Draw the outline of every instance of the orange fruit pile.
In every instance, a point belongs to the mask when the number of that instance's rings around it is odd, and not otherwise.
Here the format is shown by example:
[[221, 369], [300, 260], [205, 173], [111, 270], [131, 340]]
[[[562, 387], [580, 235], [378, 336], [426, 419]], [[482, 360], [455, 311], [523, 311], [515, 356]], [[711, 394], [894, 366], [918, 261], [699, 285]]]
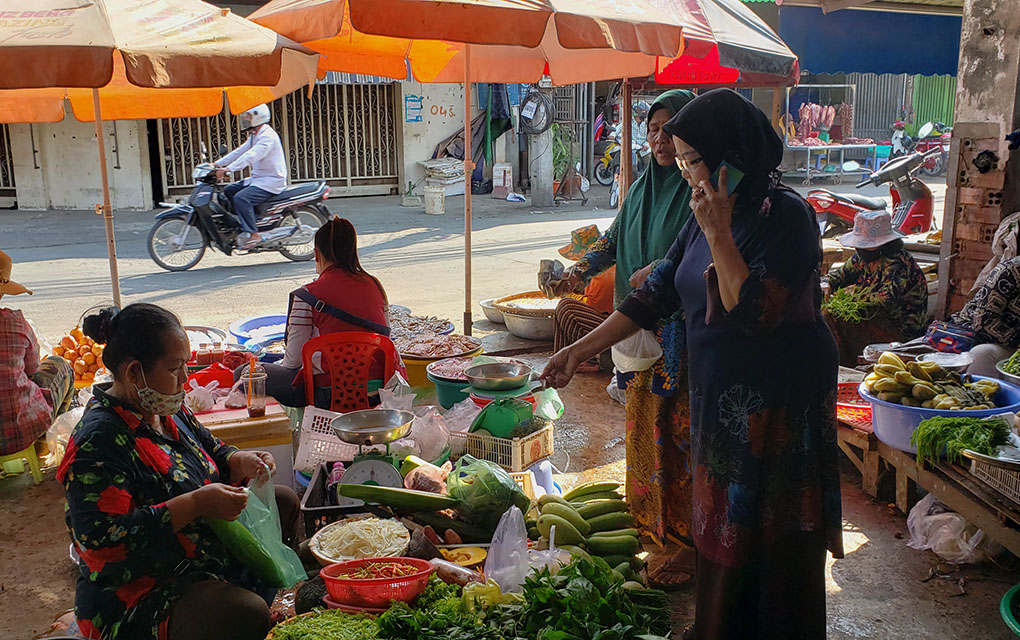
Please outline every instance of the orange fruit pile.
[[91, 383], [98, 372], [104, 368], [102, 357], [104, 347], [83, 334], [80, 328], [76, 327], [60, 340], [60, 344], [53, 348], [53, 355], [62, 357], [70, 363], [74, 371], [75, 377], [75, 382]]

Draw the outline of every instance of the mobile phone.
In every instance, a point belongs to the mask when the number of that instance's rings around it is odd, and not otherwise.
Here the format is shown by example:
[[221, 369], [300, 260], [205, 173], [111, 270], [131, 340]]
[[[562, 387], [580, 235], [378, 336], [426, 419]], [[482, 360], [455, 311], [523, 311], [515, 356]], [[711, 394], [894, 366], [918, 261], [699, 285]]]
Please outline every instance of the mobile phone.
[[710, 177], [713, 188], [718, 189], [718, 182], [721, 169], [724, 165], [727, 169], [727, 195], [732, 195], [735, 191], [745, 174], [731, 164], [724, 160]]

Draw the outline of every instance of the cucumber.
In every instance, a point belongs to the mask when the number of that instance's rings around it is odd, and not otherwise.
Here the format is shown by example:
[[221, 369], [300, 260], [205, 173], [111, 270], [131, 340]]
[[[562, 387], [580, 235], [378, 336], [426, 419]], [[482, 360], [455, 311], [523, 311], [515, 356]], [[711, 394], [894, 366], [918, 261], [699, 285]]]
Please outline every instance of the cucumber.
[[571, 506], [571, 503], [559, 495], [548, 493], [542, 496], [537, 502], [540, 509], [551, 503], [558, 503], [565, 506]]
[[577, 529], [565, 519], [559, 516], [552, 514], [544, 514], [538, 519], [537, 527], [543, 537], [550, 540], [550, 531], [555, 524], [556, 529], [554, 542], [557, 546], [564, 545], [579, 545], [584, 539]]
[[624, 561], [615, 566], [614, 570], [618, 572], [626, 578], [624, 579], [632, 579], [634, 573], [630, 566], [630, 564], [628, 561]]
[[432, 526], [438, 533], [449, 528], [459, 535], [464, 543], [490, 543], [492, 538], [492, 532], [458, 519], [454, 519], [435, 512], [419, 512], [412, 517], [421, 524]]
[[640, 537], [640, 533], [637, 529], [630, 528], [613, 530], [595, 532], [591, 534], [591, 537], [599, 537], [623, 535], [630, 535], [636, 537]]
[[525, 524], [526, 528], [531, 528], [537, 525], [537, 516], [533, 518], [529, 516], [525, 520]]
[[617, 582], [622, 583], [626, 582], [626, 577], [621, 573], [614, 568], [611, 572], [613, 577]]
[[599, 493], [585, 495], [580, 497], [580, 501], [587, 503], [597, 500], [609, 499], [618, 500], [624, 500], [624, 496], [616, 491], [608, 491]]
[[637, 556], [633, 556], [630, 560], [631, 566], [636, 573], [641, 571], [645, 566], [645, 561], [641, 558]]
[[568, 501], [574, 500], [576, 498], [593, 494], [616, 491], [622, 485], [618, 482], [612, 481], [596, 481], [580, 485], [567, 492], [563, 497]]
[[541, 535], [539, 531], [536, 526], [532, 526], [527, 529], [527, 533], [529, 540], [538, 540]]
[[586, 520], [590, 526], [592, 534], [604, 531], [610, 531], [628, 528], [634, 523], [634, 518], [630, 513], [612, 512]]
[[591, 553], [608, 555], [615, 554], [631, 555], [640, 550], [640, 544], [637, 538], [627, 535], [622, 536], [608, 537], [595, 537], [588, 540], [586, 546]]
[[634, 591], [643, 590], [646, 588], [641, 583], [634, 581], [628, 581], [623, 583], [622, 588], [629, 591]]
[[422, 511], [436, 511], [459, 507], [459, 501], [451, 497], [434, 493], [383, 486], [340, 483], [337, 488], [339, 494], [345, 497], [364, 500], [369, 503], [379, 504], [397, 509], [413, 512]]
[[613, 499], [599, 499], [585, 503], [577, 509], [579, 515], [586, 520], [608, 513], [617, 512], [624, 512], [628, 509], [625, 501]]
[[558, 516], [570, 522], [579, 533], [583, 536], [589, 535], [591, 529], [590, 525], [571, 507], [556, 503], [550, 503], [543, 507], [543, 515], [549, 514]]

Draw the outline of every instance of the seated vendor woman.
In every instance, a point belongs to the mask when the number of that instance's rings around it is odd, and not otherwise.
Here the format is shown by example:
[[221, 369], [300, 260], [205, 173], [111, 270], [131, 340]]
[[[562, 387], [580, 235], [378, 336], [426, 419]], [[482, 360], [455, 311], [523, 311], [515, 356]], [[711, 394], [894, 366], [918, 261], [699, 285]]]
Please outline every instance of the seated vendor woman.
[[997, 377], [996, 363], [1010, 357], [1020, 346], [1020, 256], [1003, 261], [994, 268], [969, 302], [958, 312], [952, 316], [952, 323], [974, 331], [976, 345], [969, 352], [973, 360], [968, 370], [969, 374]]
[[[591, 278], [583, 292], [584, 297], [583, 301], [567, 297], [561, 299], [556, 308], [554, 317], [555, 323], [554, 350], [557, 351], [576, 342], [589, 333], [610, 315], [614, 309], [614, 294], [616, 266], [614, 265], [605, 271]], [[571, 243], [559, 249], [560, 255], [569, 260], [578, 261], [601, 236], [596, 224], [571, 231]], [[609, 360], [606, 368], [611, 369], [613, 364]], [[594, 361], [592, 368], [598, 367], [598, 361]]]
[[[362, 268], [358, 256], [356, 231], [350, 221], [335, 216], [315, 233], [314, 248], [317, 279], [292, 293], [287, 320], [285, 357], [278, 363], [262, 363], [268, 375], [266, 393], [285, 406], [302, 407], [307, 406], [304, 380], [301, 375], [303, 346], [312, 338], [338, 332], [367, 332], [390, 336], [386, 312], [388, 301], [381, 282]], [[328, 377], [319, 366], [318, 358], [314, 358], [316, 387], [315, 404], [321, 408], [330, 408], [330, 386]], [[370, 369], [370, 379], [377, 379], [376, 388], [381, 387], [384, 365], [379, 353], [379, 362]], [[235, 373], [235, 379], [239, 378], [245, 367], [240, 367]]]
[[[51, 356], [41, 361], [37, 336], [20, 310], [0, 307], [0, 456], [14, 454], [25, 450], [46, 433], [56, 416], [69, 409], [74, 386], [74, 373], [67, 361], [60, 357]], [[33, 292], [11, 280], [12, 259], [0, 250], [0, 298]]]
[[928, 321], [928, 297], [927, 280], [914, 258], [904, 247], [902, 236], [893, 230], [889, 212], [863, 212], [855, 217], [854, 230], [839, 238], [843, 246], [857, 250], [843, 265], [833, 268], [825, 279], [830, 287], [829, 299], [822, 306], [825, 319], [836, 339], [840, 354], [840, 365], [854, 367], [864, 348], [869, 344], [904, 341], [923, 335]]
[[[178, 319], [168, 311], [150, 304], [133, 304], [120, 311], [113, 307], [84, 318], [84, 333], [99, 343], [105, 343], [104, 361], [115, 382], [98, 385], [80, 423], [74, 428], [56, 478], [65, 486], [67, 525], [80, 560], [74, 612], [83, 637], [114, 640], [262, 640], [271, 627], [269, 603], [276, 592], [257, 581], [216, 537], [205, 519], [235, 520], [247, 504], [247, 494], [239, 485], [267, 468], [274, 474], [275, 462], [268, 452], [242, 451], [224, 444], [203, 427], [183, 404], [190, 348], [188, 338]], [[287, 487], [275, 486], [284, 542], [293, 546], [299, 512], [297, 496]]]

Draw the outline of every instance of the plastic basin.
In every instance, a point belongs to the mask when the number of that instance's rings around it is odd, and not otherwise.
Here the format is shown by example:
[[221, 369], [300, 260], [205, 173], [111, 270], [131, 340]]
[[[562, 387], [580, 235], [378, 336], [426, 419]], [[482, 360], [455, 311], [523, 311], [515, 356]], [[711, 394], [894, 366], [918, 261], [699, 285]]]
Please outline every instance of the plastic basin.
[[911, 445], [911, 435], [922, 420], [936, 416], [981, 418], [1008, 412], [1020, 412], [1020, 387], [998, 379], [978, 376], [973, 376], [974, 380], [987, 379], [999, 383], [1000, 389], [993, 399], [998, 407], [985, 410], [941, 410], [910, 407], [884, 401], [878, 399], [867, 391], [863, 382], [858, 389], [860, 395], [871, 403], [873, 431], [878, 439], [891, 447], [909, 453], [916, 453], [916, 449]]
[[1018, 597], [1018, 592], [1020, 592], [1020, 583], [1010, 589], [1003, 597], [1000, 602], [1000, 615], [1007, 626], [1016, 636], [1020, 636], [1020, 623], [1014, 613], [1013, 602]]
[[272, 315], [255, 316], [239, 320], [230, 325], [229, 332], [241, 345], [253, 337], [252, 331], [256, 330], [263, 327], [282, 324], [286, 324], [287, 316], [285, 315], [272, 314]]
[[[428, 561], [404, 557], [393, 558], [373, 558], [333, 564], [323, 568], [320, 572], [330, 597], [337, 603], [348, 606], [385, 608], [389, 606], [391, 601], [408, 602], [413, 600], [425, 590], [433, 568]], [[405, 577], [358, 580], [337, 578], [336, 576], [344, 574], [373, 563], [392, 563], [394, 562], [414, 566], [419, 572]]]
[[430, 373], [426, 374], [427, 379], [435, 385], [437, 393], [437, 399], [440, 405], [445, 409], [449, 409], [459, 402], [463, 401], [469, 397], [469, 393], [463, 390], [469, 385], [466, 381], [462, 381], [452, 382], [433, 377]]
[[284, 339], [285, 334], [275, 334], [260, 338], [247, 340], [243, 346], [250, 351], [261, 354], [258, 359], [263, 362], [276, 362], [283, 359], [285, 354], [281, 353], [272, 353], [263, 349], [273, 343]]
[[[407, 381], [411, 387], [429, 387], [431, 384], [427, 371], [427, 366], [434, 362], [446, 358], [434, 358], [426, 359], [407, 356], [401, 356], [407, 373]], [[460, 354], [463, 356], [473, 356], [483, 354], [484, 347], [478, 347], [477, 349], [465, 354]]]

